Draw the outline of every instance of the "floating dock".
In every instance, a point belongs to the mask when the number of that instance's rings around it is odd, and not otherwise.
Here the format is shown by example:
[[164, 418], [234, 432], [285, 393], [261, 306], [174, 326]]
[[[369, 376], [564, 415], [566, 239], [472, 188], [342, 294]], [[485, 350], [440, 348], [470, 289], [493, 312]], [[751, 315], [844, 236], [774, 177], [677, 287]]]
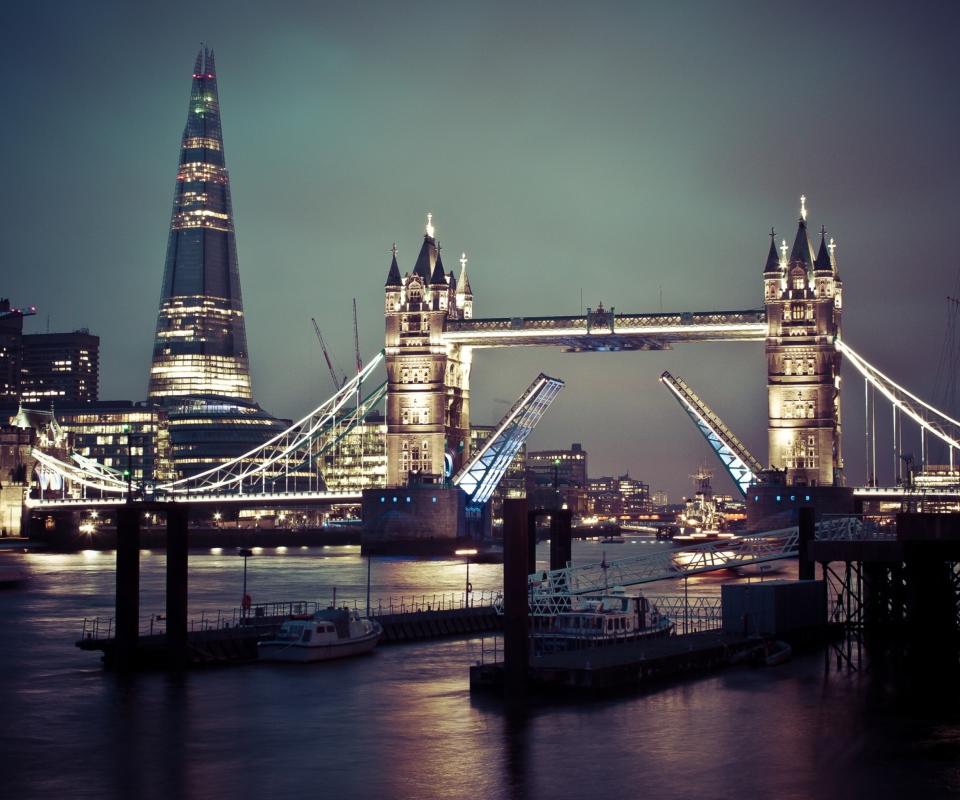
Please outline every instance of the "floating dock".
[[[757, 646], [757, 639], [714, 631], [657, 638], [540, 656], [531, 659], [527, 674], [529, 688], [535, 691], [561, 690], [566, 691], [598, 692], [645, 685], [652, 681], [708, 671], [729, 665], [734, 657]], [[504, 682], [504, 663], [474, 665], [470, 669], [470, 686], [472, 691], [501, 690]]]
[[[380, 645], [495, 632], [502, 629], [502, 617], [490, 606], [471, 608], [412, 612], [371, 617], [384, 627]], [[251, 663], [257, 661], [257, 641], [274, 636], [288, 615], [270, 617], [257, 617], [249, 619], [249, 624], [198, 631], [187, 632], [188, 666]], [[161, 669], [166, 666], [167, 650], [167, 636], [163, 633], [138, 636], [135, 661], [135, 669]], [[76, 646], [85, 651], [101, 651], [104, 665], [111, 669], [115, 664], [115, 639], [111, 636], [96, 638], [92, 636], [77, 641]]]

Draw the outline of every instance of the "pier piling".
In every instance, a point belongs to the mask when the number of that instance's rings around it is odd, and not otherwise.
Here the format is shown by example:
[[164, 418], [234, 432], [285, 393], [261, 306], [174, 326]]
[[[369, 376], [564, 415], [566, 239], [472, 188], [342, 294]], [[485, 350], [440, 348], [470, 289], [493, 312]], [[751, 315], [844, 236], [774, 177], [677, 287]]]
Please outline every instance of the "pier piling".
[[798, 576], [800, 580], [815, 580], [816, 563], [809, 558], [808, 544], [815, 539], [815, 511], [813, 507], [806, 506], [798, 508], [798, 555], [799, 569]]
[[504, 622], [504, 688], [507, 699], [521, 699], [525, 696], [528, 666], [528, 579], [529, 573], [528, 560], [529, 531], [526, 499], [508, 499], [504, 501]]
[[139, 596], [140, 510], [136, 505], [128, 504], [118, 509], [117, 524], [116, 581], [115, 644], [115, 665], [118, 670], [127, 671], [135, 669], [139, 632]]
[[167, 625], [166, 634], [166, 665], [168, 669], [182, 669], [188, 665], [188, 639], [187, 634], [188, 618], [188, 506], [173, 503], [166, 505], [167, 527], [167, 549], [166, 602]]
[[567, 509], [553, 511], [551, 518], [550, 571], [564, 569], [572, 558], [572, 511]]

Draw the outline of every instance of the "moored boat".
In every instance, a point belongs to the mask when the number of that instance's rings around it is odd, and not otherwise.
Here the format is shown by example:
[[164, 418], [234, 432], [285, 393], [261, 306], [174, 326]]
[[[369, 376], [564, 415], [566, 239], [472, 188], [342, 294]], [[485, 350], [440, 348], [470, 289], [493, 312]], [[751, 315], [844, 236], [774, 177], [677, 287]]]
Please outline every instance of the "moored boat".
[[535, 613], [533, 621], [535, 650], [542, 653], [564, 651], [670, 635], [675, 630], [675, 623], [660, 612], [656, 605], [640, 594], [628, 594], [619, 586], [610, 591], [596, 594], [566, 597], [553, 613]]
[[358, 611], [345, 608], [339, 609], [329, 608], [310, 614], [295, 615], [283, 622], [280, 630], [274, 638], [257, 642], [258, 659], [272, 661], [313, 662], [357, 655], [368, 652], [375, 647], [382, 633], [382, 628], [378, 622], [360, 617]]

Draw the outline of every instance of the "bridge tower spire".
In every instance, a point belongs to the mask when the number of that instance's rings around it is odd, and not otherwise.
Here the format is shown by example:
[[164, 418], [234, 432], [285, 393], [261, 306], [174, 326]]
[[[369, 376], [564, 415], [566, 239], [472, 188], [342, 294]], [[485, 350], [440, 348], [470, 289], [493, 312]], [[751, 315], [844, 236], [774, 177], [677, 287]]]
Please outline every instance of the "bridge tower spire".
[[774, 235], [764, 271], [765, 297], [768, 325], [766, 352], [768, 367], [768, 420], [769, 463], [772, 468], [785, 470], [788, 484], [814, 486], [842, 486], [844, 481], [841, 445], [840, 376], [841, 356], [833, 344], [841, 331], [842, 285], [837, 273], [836, 262], [823, 230], [819, 252], [816, 256], [806, 226], [806, 200], [803, 196], [797, 233], [788, 261], [785, 245], [778, 259]]
[[446, 321], [465, 318], [454, 273], [445, 274], [431, 214], [428, 218], [423, 242], [413, 272], [402, 276], [394, 253], [385, 288], [385, 347], [388, 378], [387, 407], [387, 487], [447, 480], [458, 471], [469, 455], [469, 384], [472, 356], [471, 348], [445, 342], [443, 337]]

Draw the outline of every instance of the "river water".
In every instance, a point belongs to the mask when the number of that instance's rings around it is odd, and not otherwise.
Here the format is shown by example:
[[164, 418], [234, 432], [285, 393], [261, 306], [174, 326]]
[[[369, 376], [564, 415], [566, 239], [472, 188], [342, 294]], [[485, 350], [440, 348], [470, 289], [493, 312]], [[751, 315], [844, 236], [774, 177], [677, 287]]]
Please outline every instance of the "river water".
[[[382, 646], [369, 656], [315, 665], [264, 664], [125, 676], [102, 670], [97, 654], [75, 648], [84, 617], [113, 616], [114, 553], [18, 555], [32, 575], [25, 586], [0, 593], [0, 798], [425, 798], [791, 798], [927, 798], [960, 796], [960, 725], [955, 717], [921, 718], [898, 706], [881, 676], [825, 669], [823, 653], [809, 653], [775, 669], [734, 668], [704, 677], [604, 699], [532, 702], [526, 712], [507, 714], [495, 697], [470, 697], [467, 668], [480, 657], [480, 639], [465, 639]], [[248, 591], [255, 601], [331, 599], [334, 585], [339, 597], [365, 603], [367, 564], [355, 547], [261, 551], [248, 561]], [[370, 566], [373, 606], [382, 599], [461, 592], [467, 579], [465, 562], [374, 558]], [[190, 615], [235, 606], [242, 591], [242, 561], [235, 554], [193, 551], [190, 557]], [[141, 613], [163, 612], [165, 555], [160, 551], [141, 556]], [[470, 579], [476, 591], [501, 588], [502, 566], [470, 564]], [[733, 575], [690, 578], [690, 594], [719, 594], [719, 585]], [[576, 542], [573, 556], [578, 563], [600, 559], [600, 544]], [[605, 546], [609, 557], [640, 552], [656, 543]], [[683, 591], [675, 586], [646, 592], [669, 594]]]

